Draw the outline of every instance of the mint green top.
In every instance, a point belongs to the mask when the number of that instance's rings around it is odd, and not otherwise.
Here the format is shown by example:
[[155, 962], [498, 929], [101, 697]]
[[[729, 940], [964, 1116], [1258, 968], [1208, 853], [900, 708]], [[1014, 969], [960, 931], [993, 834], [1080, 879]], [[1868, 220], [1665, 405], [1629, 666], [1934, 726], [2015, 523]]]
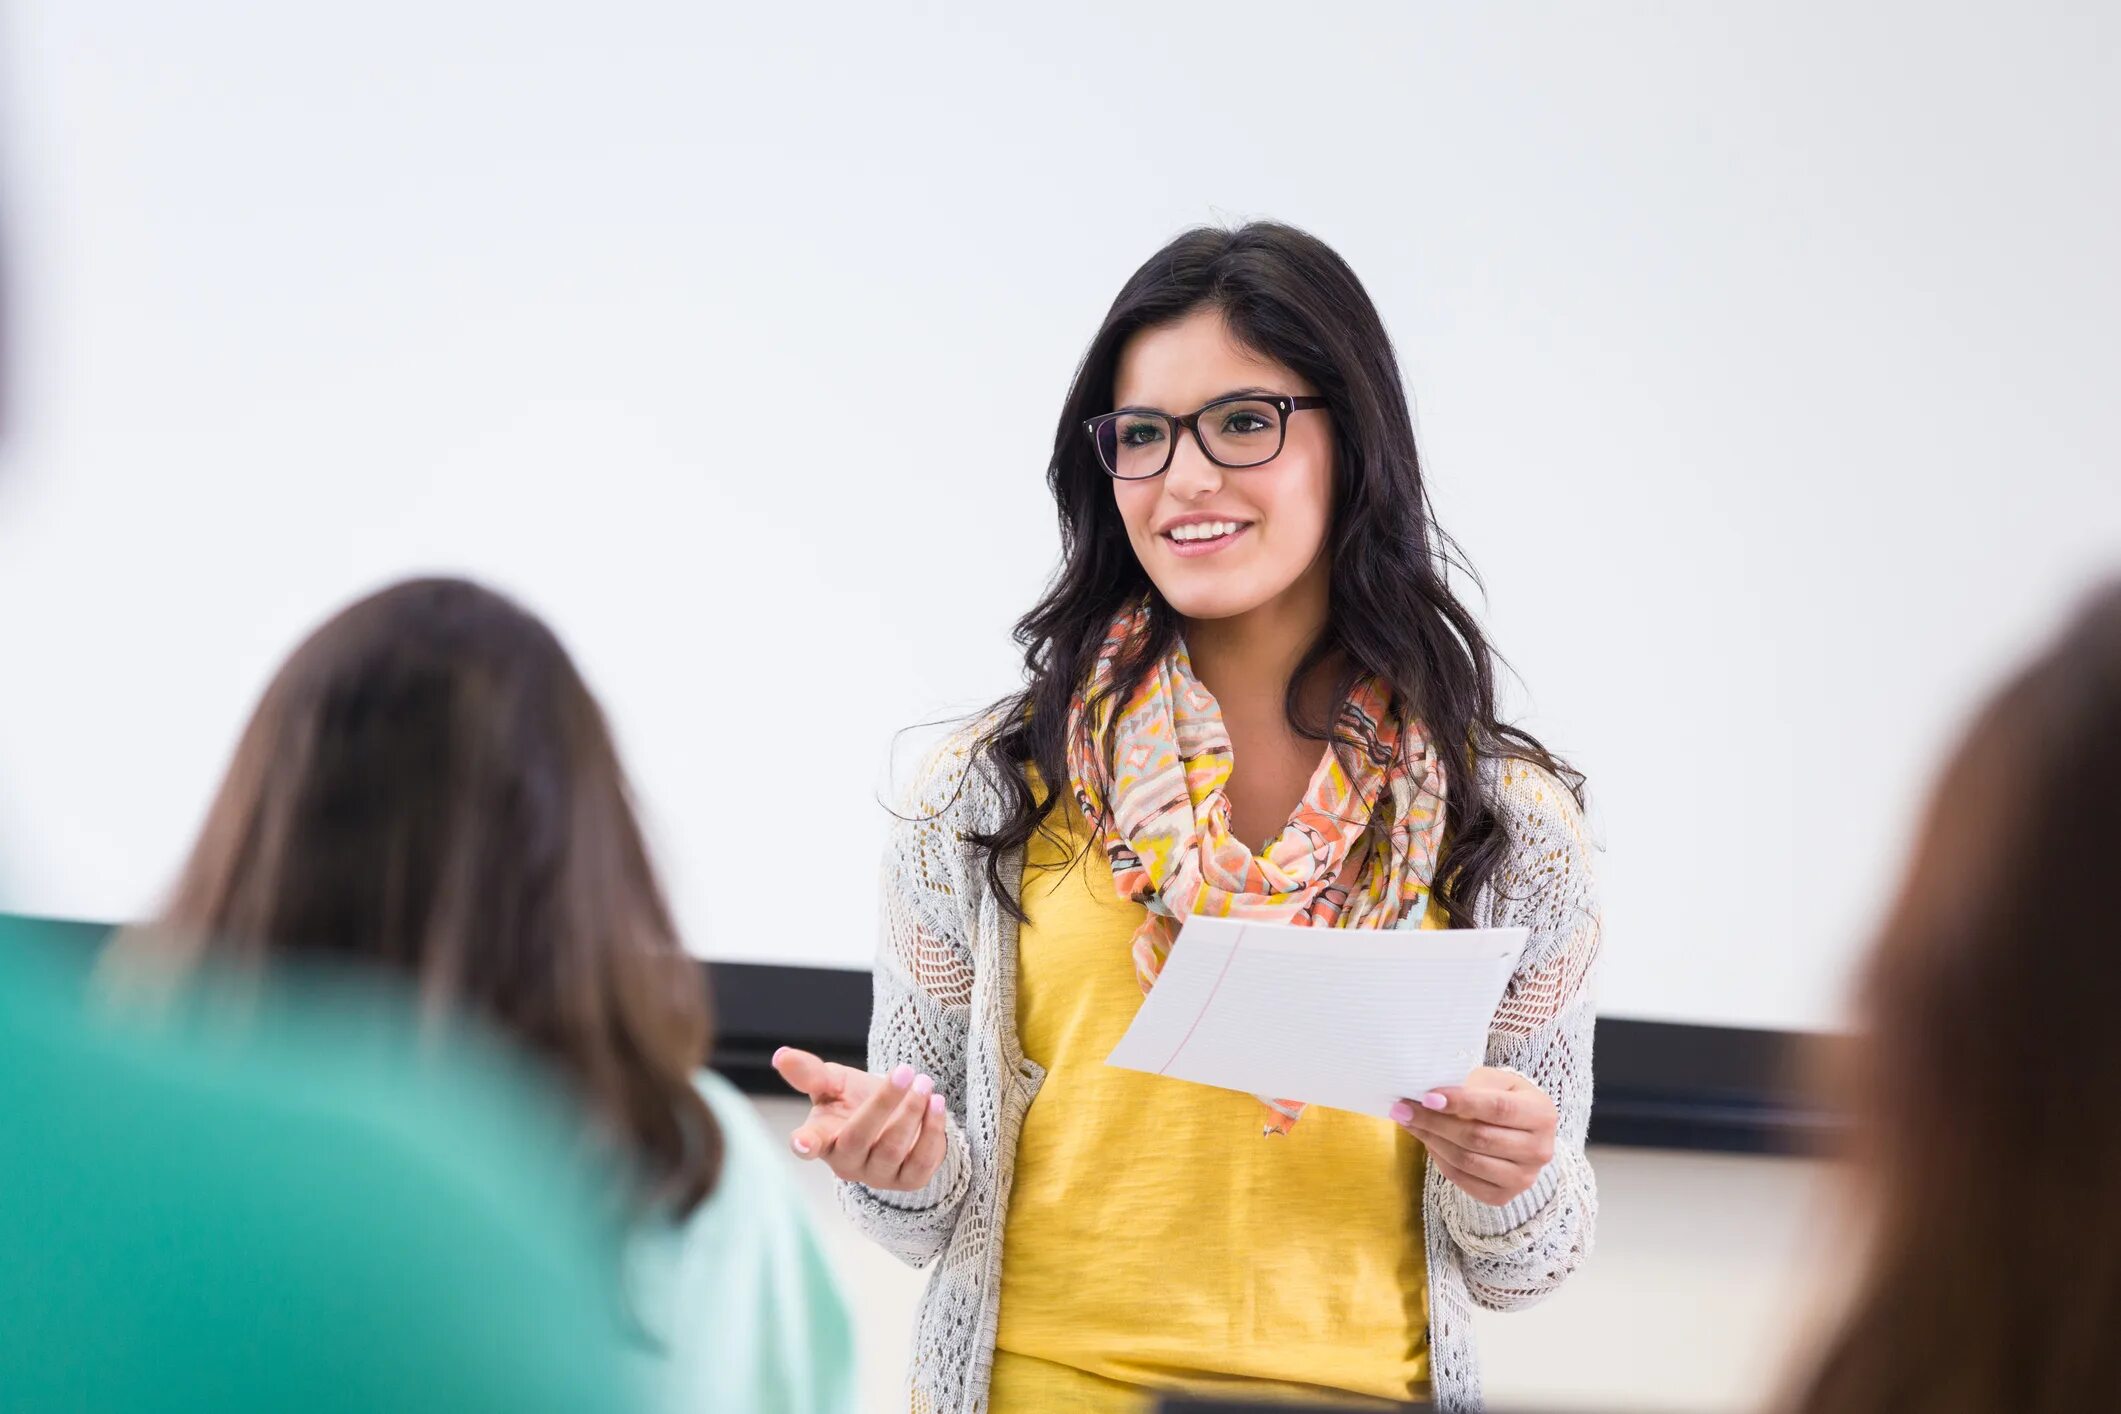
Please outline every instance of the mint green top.
[[580, 1125], [521, 1083], [505, 1061], [478, 1044], [411, 1046], [403, 1010], [359, 989], [267, 998], [230, 1026], [207, 1014], [147, 1030], [120, 1027], [83, 1000], [86, 946], [44, 928], [0, 917], [0, 1409], [22, 1414], [121, 1409], [129, 1414], [506, 1410], [605, 1413], [652, 1407], [627, 1365], [616, 1234], [604, 1219], [611, 1178], [574, 1163]]
[[435, 1046], [393, 996], [358, 986], [277, 991], [226, 1026], [212, 1001], [153, 1029], [119, 1025], [83, 995], [101, 930], [0, 918], [0, 1411], [194, 1411], [512, 1411], [743, 1411], [747, 1414], [838, 1414], [856, 1405], [851, 1322], [802, 1204], [792, 1166], [741, 1094], [709, 1072], [697, 1081], [724, 1133], [724, 1168], [715, 1192], [687, 1221], [619, 1227], [617, 1175], [581, 1162], [580, 1115], [522, 1080], [507, 1057], [468, 1039]]
[[653, 1227], [636, 1234], [628, 1276], [635, 1308], [657, 1354], [646, 1357], [650, 1377], [661, 1389], [668, 1411], [745, 1411], [749, 1414], [839, 1414], [857, 1407], [851, 1320], [802, 1201], [793, 1161], [767, 1132], [751, 1104], [722, 1077], [703, 1071], [698, 1082], [724, 1134], [724, 1158], [720, 1181], [706, 1203], [682, 1224]]

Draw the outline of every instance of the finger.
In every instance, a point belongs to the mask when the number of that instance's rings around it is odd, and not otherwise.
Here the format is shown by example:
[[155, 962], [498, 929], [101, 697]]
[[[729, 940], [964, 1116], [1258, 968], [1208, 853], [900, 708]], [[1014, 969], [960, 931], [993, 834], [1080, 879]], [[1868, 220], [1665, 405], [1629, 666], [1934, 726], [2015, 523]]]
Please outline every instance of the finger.
[[826, 1153], [842, 1126], [843, 1120], [821, 1107], [813, 1106], [805, 1123], [790, 1135], [790, 1147], [801, 1159], [814, 1160]]
[[1536, 1127], [1545, 1108], [1540, 1097], [1520, 1091], [1478, 1089], [1467, 1086], [1453, 1086], [1428, 1092], [1418, 1100], [1419, 1106], [1433, 1114], [1444, 1114], [1508, 1128], [1529, 1129]]
[[1532, 1171], [1529, 1167], [1495, 1156], [1467, 1150], [1446, 1140], [1439, 1139], [1426, 1142], [1429, 1153], [1455, 1170], [1477, 1180], [1507, 1189], [1522, 1187]]
[[893, 1179], [919, 1140], [933, 1089], [933, 1081], [928, 1075], [922, 1074], [915, 1077], [870, 1149], [866, 1164], [880, 1181]]
[[865, 1165], [870, 1149], [889, 1121], [915, 1079], [915, 1073], [911, 1065], [899, 1065], [854, 1111], [832, 1145], [833, 1155], [857, 1168]]
[[942, 1094], [930, 1094], [919, 1140], [902, 1165], [896, 1178], [901, 1185], [908, 1188], [921, 1188], [930, 1181], [941, 1166], [948, 1140], [948, 1116], [946, 1103]]
[[1509, 1195], [1498, 1185], [1485, 1181], [1456, 1167], [1431, 1151], [1431, 1159], [1449, 1181], [1476, 1200], [1490, 1206], [1499, 1207], [1508, 1201]]
[[772, 1057], [772, 1066], [788, 1085], [820, 1103], [842, 1098], [846, 1088], [846, 1067], [825, 1061], [810, 1052], [783, 1046]]
[[1460, 1149], [1497, 1156], [1517, 1162], [1542, 1163], [1550, 1156], [1550, 1145], [1539, 1132], [1510, 1128], [1433, 1112], [1402, 1102], [1394, 1107], [1392, 1117], [1410, 1132], [1426, 1141], [1448, 1141]]

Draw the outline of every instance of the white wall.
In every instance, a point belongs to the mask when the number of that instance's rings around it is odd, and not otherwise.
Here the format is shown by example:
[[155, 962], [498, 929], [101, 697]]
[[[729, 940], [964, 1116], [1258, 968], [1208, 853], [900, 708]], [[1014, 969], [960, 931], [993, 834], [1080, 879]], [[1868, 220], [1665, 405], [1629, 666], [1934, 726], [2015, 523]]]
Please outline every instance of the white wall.
[[[1602, 1189], [1598, 1249], [1592, 1261], [1541, 1307], [1506, 1315], [1480, 1312], [1477, 1323], [1489, 1400], [1499, 1409], [1722, 1413], [1759, 1409], [1821, 1306], [1834, 1263], [1822, 1246], [1831, 1208], [1831, 1168], [1816, 1161], [1697, 1154], [1600, 1147], [1590, 1152]], [[792, 1161], [857, 1315], [865, 1409], [899, 1409], [911, 1313], [925, 1279], [852, 1231], [832, 1197], [829, 1171]], [[764, 1100], [758, 1108], [778, 1133], [792, 1132], [806, 1111], [795, 1101]]]
[[[0, 483], [0, 907], [112, 918], [145, 908], [174, 866], [252, 697], [295, 637], [343, 598], [408, 570], [468, 570], [521, 592], [566, 632], [614, 710], [694, 944], [717, 956], [860, 965], [869, 951], [868, 890], [794, 926], [757, 821], [817, 823], [858, 860], [882, 829], [861, 802], [899, 727], [998, 695], [1014, 673], [1006, 626], [1036, 593], [1054, 550], [1039, 474], [1064, 383], [1112, 290], [1149, 249], [1187, 223], [1272, 214], [1322, 233], [1361, 270], [1401, 345], [1440, 510], [1488, 579], [1487, 623], [1524, 678], [1527, 720], [1591, 771], [1608, 853], [1608, 1012], [1780, 1025], [1827, 1024], [1922, 779], [1970, 699], [2121, 546], [2121, 431], [2111, 414], [2121, 302], [2121, 96], [2112, 10], [2064, 3], [1590, 7], [1096, 3], [1035, 7], [374, 2], [340, 7], [23, 0], [6, 11], [4, 97], [14, 418]], [[1566, 1408], [1747, 1408], [1810, 1296], [1807, 1221], [1821, 1169], [1800, 1162], [1604, 1151], [1601, 1255], [1548, 1307], [1482, 1325], [1495, 1398]], [[870, 1386], [886, 1408], [918, 1279], [851, 1237], [819, 1192], [821, 1219], [863, 1311]], [[906, 436], [906, 405], [946, 409], [932, 437]]]
[[1266, 213], [1316, 229], [1364, 274], [1402, 348], [1441, 513], [1488, 578], [1487, 623], [1528, 684], [1527, 720], [1590, 771], [1608, 843], [1608, 1010], [1688, 1019], [1823, 1025], [1894, 859], [1917, 786], [1971, 697], [2121, 545], [2121, 427], [2110, 414], [2121, 306], [2121, 97], [2111, 8], [2062, 3], [1515, 6], [1074, 3], [1050, 7], [375, 2], [354, 6], [27, 0], [7, 8], [4, 109], [16, 413], [0, 500], [0, 907], [109, 918], [145, 908], [172, 871], [254, 693], [297, 635], [344, 598], [408, 570], [465, 569], [517, 590], [557, 620], [615, 711], [693, 944], [716, 956], [862, 964], [870, 947], [869, 891], [793, 924], [759, 822], [815, 824], [863, 878], [884, 817], [866, 804], [896, 728], [998, 696], [1015, 673], [1006, 628], [1037, 592], [1055, 547], [1039, 477], [1066, 378], [1114, 289], [1149, 250], [1187, 223]]

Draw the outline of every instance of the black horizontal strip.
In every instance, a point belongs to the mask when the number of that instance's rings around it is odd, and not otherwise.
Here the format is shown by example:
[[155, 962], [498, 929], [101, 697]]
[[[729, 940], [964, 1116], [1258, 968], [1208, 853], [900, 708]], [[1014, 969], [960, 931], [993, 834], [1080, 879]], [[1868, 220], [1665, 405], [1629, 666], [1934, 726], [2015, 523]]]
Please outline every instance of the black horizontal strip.
[[[1597, 1021], [1591, 1142], [1640, 1147], [1774, 1154], [1821, 1152], [1833, 1142], [1833, 1123], [1807, 1096], [1806, 1075], [1829, 1038], [1812, 1033], [1602, 1017]], [[777, 1047], [790, 1044], [852, 1066], [864, 1064], [870, 1008], [870, 974], [851, 969], [715, 962], [707, 965], [717, 1016], [716, 1068], [741, 1087], [758, 1094], [787, 1093], [769, 1064]]]
[[[1601, 1017], [1597, 1022], [1591, 1142], [1626, 1146], [1766, 1154], [1824, 1152], [1834, 1143], [1835, 1125], [1811, 1098], [1807, 1076], [1816, 1072], [1821, 1052], [1837, 1042], [1813, 1033]], [[747, 1092], [762, 1095], [787, 1094], [770, 1064], [775, 1049], [787, 1044], [857, 1067], [865, 1062], [872, 982], [867, 970], [754, 963], [705, 962], [716, 1015], [714, 1067]], [[45, 922], [44, 928], [80, 945], [85, 960], [108, 935], [107, 925]]]

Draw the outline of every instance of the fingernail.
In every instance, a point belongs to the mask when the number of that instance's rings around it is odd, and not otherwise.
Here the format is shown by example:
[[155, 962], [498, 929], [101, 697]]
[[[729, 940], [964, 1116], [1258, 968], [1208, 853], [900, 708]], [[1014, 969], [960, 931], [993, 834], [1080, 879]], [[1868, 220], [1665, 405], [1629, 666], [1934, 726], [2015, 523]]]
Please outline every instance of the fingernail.
[[913, 1068], [909, 1065], [901, 1065], [893, 1071], [890, 1078], [893, 1086], [902, 1089], [907, 1087], [912, 1081], [914, 1074]]
[[1404, 1124], [1414, 1117], [1414, 1107], [1405, 1100], [1399, 1100], [1391, 1108], [1389, 1114], [1393, 1121]]
[[811, 1146], [802, 1136], [798, 1135], [792, 1138], [792, 1146], [797, 1153], [807, 1157], [811, 1152]]
[[945, 1098], [940, 1094], [935, 1094], [930, 1097], [929, 1106], [931, 1114], [940, 1115], [945, 1111]]
[[772, 1057], [772, 1063], [777, 1065], [779, 1061], [788, 1051], [789, 1047], [783, 1046], [776, 1049]]
[[913, 1088], [916, 1093], [925, 1095], [931, 1093], [934, 1088], [934, 1080], [929, 1076], [923, 1074], [916, 1077], [913, 1083]]
[[1422, 1097], [1421, 1103], [1426, 1108], [1432, 1111], [1440, 1111], [1446, 1108], [1448, 1102], [1445, 1096], [1437, 1092], [1430, 1092]]

